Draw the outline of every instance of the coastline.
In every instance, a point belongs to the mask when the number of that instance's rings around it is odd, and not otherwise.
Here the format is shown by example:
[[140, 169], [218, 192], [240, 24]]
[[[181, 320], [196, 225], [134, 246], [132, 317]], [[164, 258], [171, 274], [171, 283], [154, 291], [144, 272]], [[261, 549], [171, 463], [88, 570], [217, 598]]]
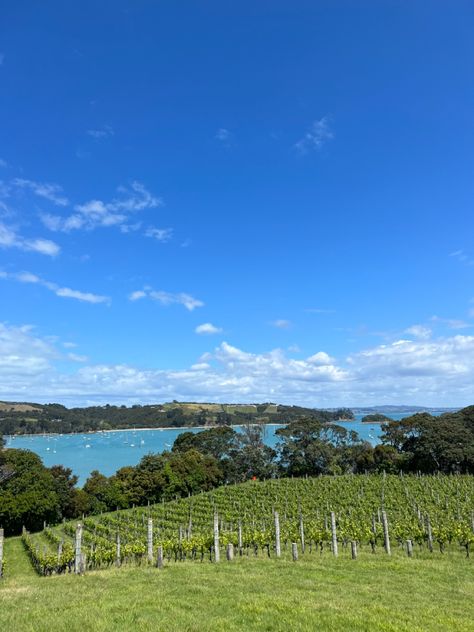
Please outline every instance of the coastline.
[[[181, 431], [192, 430], [207, 430], [220, 427], [238, 428], [247, 424], [234, 424], [230, 426], [220, 426], [216, 425], [210, 426], [180, 426], [162, 427], [118, 428], [107, 430], [92, 430], [79, 432], [57, 433], [27, 433], [8, 435], [3, 436], [8, 440], [14, 439], [16, 437], [32, 437], [49, 437], [68, 436], [91, 435], [126, 432], [161, 431], [179, 430]], [[285, 426], [288, 424], [282, 423], [269, 423], [264, 425], [265, 427], [276, 426]], [[258, 424], [248, 424], [251, 426], [260, 425]]]

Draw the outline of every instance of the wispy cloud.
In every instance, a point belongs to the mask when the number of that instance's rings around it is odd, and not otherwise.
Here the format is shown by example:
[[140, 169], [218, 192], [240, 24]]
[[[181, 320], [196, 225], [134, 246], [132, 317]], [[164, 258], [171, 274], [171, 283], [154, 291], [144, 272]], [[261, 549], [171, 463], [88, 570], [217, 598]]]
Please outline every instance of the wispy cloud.
[[26, 284], [36, 284], [44, 287], [55, 294], [59, 297], [70, 298], [80, 301], [94, 304], [103, 303], [110, 303], [110, 297], [99, 295], [89, 292], [83, 292], [66, 287], [62, 287], [55, 283], [48, 281], [33, 273], [25, 271], [26, 272], [14, 273], [1, 272], [0, 278], [7, 280], [11, 280]]
[[62, 187], [56, 184], [50, 183], [43, 183], [21, 178], [15, 178], [12, 182], [13, 185], [22, 189], [29, 189], [36, 195], [49, 201], [58, 206], [66, 207], [69, 203], [69, 200], [62, 193]]
[[165, 242], [169, 241], [172, 237], [173, 233], [173, 229], [169, 228], [162, 228], [148, 227], [145, 231], [145, 236], [153, 238], [161, 242]]
[[163, 305], [167, 306], [175, 304], [183, 305], [188, 311], [192, 311], [197, 308], [204, 306], [204, 302], [198, 299], [197, 299], [186, 293], [172, 293], [164, 291], [157, 291], [147, 287], [142, 290], [138, 290], [131, 293], [128, 297], [130, 301], [135, 301], [146, 298], [149, 298]]
[[423, 325], [414, 325], [408, 328], [403, 332], [422, 340], [426, 340], [430, 338], [432, 334], [432, 330], [430, 328]]
[[114, 136], [115, 132], [111, 125], [103, 125], [96, 129], [91, 129], [87, 130], [87, 135], [97, 140], [100, 140]]
[[231, 136], [231, 134], [229, 130], [225, 128], [219, 128], [216, 133], [215, 136], [216, 139], [224, 143], [230, 140]]
[[449, 256], [466, 265], [470, 266], [474, 265], [474, 258], [467, 254], [461, 249], [455, 251], [450, 253]]
[[127, 226], [130, 215], [147, 209], [157, 208], [163, 204], [162, 200], [152, 195], [141, 182], [135, 181], [130, 184], [130, 189], [120, 186], [118, 190], [119, 196], [108, 203], [98, 199], [93, 199], [74, 207], [74, 213], [66, 217], [49, 214], [42, 214], [41, 218], [45, 226], [53, 231], [70, 232], [74, 230], [92, 230], [98, 227]]
[[203, 323], [195, 328], [195, 333], [202, 335], [210, 335], [217, 334], [222, 332], [222, 328], [216, 326], [211, 323]]
[[5, 168], [9, 165], [8, 164], [5, 160], [0, 158], [0, 166], [1, 168]]
[[0, 248], [14, 248], [28, 252], [34, 252], [53, 257], [58, 255], [60, 251], [60, 247], [55, 242], [41, 238], [34, 238], [32, 239], [23, 237], [14, 229], [0, 222]]
[[68, 359], [74, 362], [80, 363], [84, 363], [88, 361], [89, 359], [87, 356], [74, 353], [68, 353], [67, 356]]
[[335, 313], [335, 309], [315, 308], [308, 308], [304, 310], [304, 311], [308, 313], [319, 314], [330, 314]]
[[291, 323], [289, 320], [283, 319], [279, 319], [275, 320], [270, 322], [270, 323], [273, 327], [281, 329], [288, 329], [291, 327]]
[[320, 119], [314, 121], [309, 129], [306, 133], [300, 140], [296, 142], [294, 146], [296, 150], [303, 154], [307, 153], [312, 150], [320, 150], [326, 142], [334, 138], [334, 135], [329, 125], [329, 118], [325, 116]]
[[450, 329], [456, 330], [470, 328], [474, 326], [473, 324], [460, 319], [455, 319], [443, 318], [433, 315], [430, 320], [434, 322], [438, 322], [446, 325]]

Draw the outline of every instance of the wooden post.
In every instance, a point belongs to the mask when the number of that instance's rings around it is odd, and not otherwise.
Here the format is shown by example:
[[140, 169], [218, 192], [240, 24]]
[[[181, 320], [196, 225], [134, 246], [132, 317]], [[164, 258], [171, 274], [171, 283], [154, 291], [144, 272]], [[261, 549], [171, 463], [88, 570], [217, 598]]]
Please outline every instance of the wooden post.
[[63, 551], [63, 541], [62, 538], [58, 545], [58, 563], [60, 563], [61, 558]]
[[276, 557], [280, 557], [281, 555], [280, 529], [279, 515], [278, 512], [274, 512], [275, 532], [275, 547]]
[[226, 557], [228, 561], [232, 561], [234, 558], [234, 547], [232, 543], [228, 543], [226, 549]]
[[219, 538], [219, 518], [217, 513], [215, 513], [214, 516], [214, 560], [216, 564], [220, 561]]
[[338, 544], [337, 539], [336, 522], [335, 513], [331, 512], [330, 516], [331, 526], [332, 549], [332, 552], [335, 557], [339, 556], [338, 555]]
[[387, 516], [385, 511], [382, 511], [382, 519], [384, 538], [384, 545], [387, 555], [391, 555], [390, 539], [389, 534], [389, 528], [388, 523]]
[[162, 569], [163, 567], [163, 547], [160, 545], [157, 550], [157, 560], [156, 564], [158, 569]]
[[238, 527], [238, 540], [239, 556], [242, 556], [243, 554], [243, 545], [242, 530], [242, 526], [241, 521], [239, 518]]
[[4, 539], [4, 530], [2, 527], [0, 530], [0, 580], [3, 576], [3, 559]]
[[80, 560], [80, 573], [82, 576], [85, 572], [87, 564], [87, 559], [85, 554], [83, 553], [81, 553]]
[[149, 563], [153, 563], [153, 519], [149, 517], [148, 521], [147, 532], [147, 559]]
[[121, 566], [121, 543], [120, 532], [117, 531], [116, 538], [116, 566], [119, 567]]
[[292, 543], [292, 558], [295, 563], [298, 559], [298, 550], [297, 543]]
[[82, 530], [83, 528], [81, 523], [78, 523], [76, 528], [75, 539], [75, 557], [74, 570], [75, 574], [81, 574], [82, 560], [81, 552], [82, 540]]
[[429, 515], [427, 515], [426, 518], [427, 537], [428, 541], [428, 548], [430, 552], [433, 552], [433, 542], [432, 529]]
[[355, 541], [351, 541], [351, 553], [352, 559], [357, 559], [357, 542]]
[[407, 540], [406, 543], [406, 548], [408, 557], [412, 557], [413, 555], [413, 545], [412, 540]]
[[305, 549], [305, 540], [304, 527], [303, 516], [301, 512], [300, 511], [299, 522], [300, 539], [301, 545], [301, 550], [304, 555]]

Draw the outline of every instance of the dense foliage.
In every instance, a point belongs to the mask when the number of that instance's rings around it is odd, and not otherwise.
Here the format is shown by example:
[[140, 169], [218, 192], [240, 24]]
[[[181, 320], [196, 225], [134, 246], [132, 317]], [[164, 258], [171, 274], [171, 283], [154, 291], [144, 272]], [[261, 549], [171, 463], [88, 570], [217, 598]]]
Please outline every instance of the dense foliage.
[[306, 416], [312, 417], [322, 422], [353, 419], [353, 414], [351, 410], [343, 408], [329, 411], [293, 406], [285, 406], [268, 403], [244, 405], [192, 403], [182, 403], [176, 402], [143, 406], [137, 405], [131, 407], [106, 405], [69, 409], [59, 404], [0, 403], [0, 435], [46, 433], [67, 433], [143, 427], [150, 428], [226, 425], [234, 425], [250, 423], [283, 423]]
[[184, 432], [178, 436], [170, 452], [146, 455], [138, 465], [120, 468], [113, 476], [107, 477], [95, 470], [81, 489], [76, 488], [77, 480], [70, 469], [60, 466], [45, 468], [37, 456], [27, 451], [0, 449], [0, 524], [9, 533], [18, 533], [24, 524], [30, 530], [38, 529], [44, 521], [51, 523], [74, 517], [159, 502], [207, 491], [224, 484], [238, 483], [253, 479], [370, 473], [442, 472], [447, 474], [474, 473], [474, 406], [435, 418], [427, 413], [413, 415], [398, 422], [393, 421], [383, 425], [383, 443], [374, 447], [340, 425], [323, 423], [313, 417], [300, 417], [277, 431], [279, 442], [275, 450], [265, 445], [263, 440], [264, 424], [250, 424], [240, 433], [228, 426], [217, 426], [198, 433]]
[[364, 423], [388, 423], [392, 421], [393, 421], [393, 419], [384, 414], [380, 413], [374, 413], [366, 415], [360, 420]]

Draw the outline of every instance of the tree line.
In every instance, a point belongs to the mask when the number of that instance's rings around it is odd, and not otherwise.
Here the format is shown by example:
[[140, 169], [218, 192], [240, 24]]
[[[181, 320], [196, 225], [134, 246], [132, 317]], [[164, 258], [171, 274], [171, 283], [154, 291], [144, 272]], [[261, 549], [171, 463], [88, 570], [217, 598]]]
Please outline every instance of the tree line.
[[28, 450], [3, 449], [0, 441], [0, 524], [8, 534], [18, 533], [24, 524], [30, 531], [41, 529], [44, 521], [51, 524], [65, 519], [173, 499], [208, 490], [221, 485], [241, 482], [251, 479], [314, 476], [321, 474], [334, 474], [377, 472], [468, 473], [474, 474], [474, 405], [456, 412], [434, 417], [424, 412], [382, 425], [382, 443], [374, 447], [359, 438], [357, 433], [335, 424], [328, 424], [311, 417], [298, 418], [276, 432], [279, 439], [276, 450], [264, 444], [264, 425], [249, 425], [240, 433], [228, 426], [215, 427], [198, 433], [184, 432], [177, 437], [171, 450], [160, 454], [147, 454], [137, 465], [120, 468], [113, 476], [107, 477], [97, 471], [93, 471], [82, 488], [77, 487], [77, 478], [70, 469], [63, 466], [45, 467], [38, 456]]
[[120, 406], [110, 405], [68, 408], [60, 404], [8, 403], [0, 403], [0, 435], [51, 433], [59, 433], [63, 434], [77, 432], [105, 431], [113, 429], [183, 427], [235, 425], [257, 422], [262, 423], [286, 423], [305, 416], [324, 422], [353, 419], [354, 415], [350, 409], [323, 410], [294, 406], [288, 406], [269, 403], [242, 405], [187, 403], [175, 401], [167, 404]]

